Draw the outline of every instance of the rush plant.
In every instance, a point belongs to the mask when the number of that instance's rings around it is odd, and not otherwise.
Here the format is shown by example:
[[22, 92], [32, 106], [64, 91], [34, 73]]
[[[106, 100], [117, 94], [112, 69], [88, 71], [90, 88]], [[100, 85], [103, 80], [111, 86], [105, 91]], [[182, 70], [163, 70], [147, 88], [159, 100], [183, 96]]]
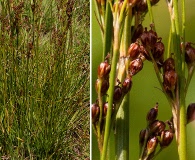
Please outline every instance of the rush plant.
[[[115, 139], [115, 159], [128, 160], [131, 153], [129, 149], [129, 130], [131, 127], [129, 124], [129, 110], [131, 109], [130, 102], [131, 98], [129, 92], [131, 92], [132, 85], [137, 74], [144, 69], [144, 64], [147, 60], [152, 63], [158, 82], [159, 80], [160, 89], [165, 96], [170, 106], [172, 112], [172, 116], [168, 120], [164, 121], [158, 119], [158, 111], [160, 104], [156, 103], [155, 107], [151, 108], [146, 115], [146, 127], [140, 131], [139, 138], [139, 143], [140, 149], [139, 160], [148, 160], [155, 159], [160, 152], [170, 145], [175, 136], [177, 145], [179, 158], [181, 160], [187, 160], [187, 140], [186, 125], [194, 120], [194, 103], [186, 105], [186, 97], [191, 80], [194, 72], [195, 62], [195, 49], [192, 42], [188, 42], [185, 37], [186, 27], [186, 13], [185, 0], [178, 1], [176, 0], [167, 0], [166, 2], [170, 17], [170, 30], [168, 44], [164, 44], [162, 37], [157, 33], [158, 29], [155, 24], [160, 18], [157, 20], [154, 19], [152, 8], [159, 3], [159, 0], [94, 0], [96, 10], [95, 14], [101, 31], [103, 45], [102, 58], [101, 62], [97, 70], [97, 79], [95, 85], [97, 95], [97, 99], [91, 106], [91, 111], [93, 130], [97, 138], [100, 155], [101, 160], [109, 159], [110, 142], [110, 137], [112, 133], [112, 129], [114, 129]], [[151, 21], [147, 26], [143, 26], [144, 20], [148, 13]]]

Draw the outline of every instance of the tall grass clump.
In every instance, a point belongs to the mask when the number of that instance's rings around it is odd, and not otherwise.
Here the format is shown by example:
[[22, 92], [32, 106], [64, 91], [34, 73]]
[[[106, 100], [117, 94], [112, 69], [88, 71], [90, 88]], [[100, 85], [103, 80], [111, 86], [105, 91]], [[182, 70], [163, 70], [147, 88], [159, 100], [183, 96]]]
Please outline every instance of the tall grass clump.
[[16, 0], [11, 1], [3, 0], [0, 3], [0, 99], [0, 155], [2, 159], [85, 159], [89, 157], [89, 118], [88, 114], [89, 92], [89, 2], [86, 0], [82, 1], [66, 0], [44, 0], [38, 1], [34, 0], [30, 1]]

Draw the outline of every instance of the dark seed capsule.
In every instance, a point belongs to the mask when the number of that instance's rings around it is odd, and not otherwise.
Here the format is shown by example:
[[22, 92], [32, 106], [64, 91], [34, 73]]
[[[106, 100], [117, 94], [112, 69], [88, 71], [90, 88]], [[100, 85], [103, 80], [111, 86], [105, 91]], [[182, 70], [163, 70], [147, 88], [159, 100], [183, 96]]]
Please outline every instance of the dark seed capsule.
[[174, 135], [171, 131], [167, 130], [163, 131], [162, 131], [160, 139], [160, 145], [161, 147], [165, 147], [169, 146], [173, 139], [173, 135]]
[[169, 70], [171, 71], [166, 71], [164, 74], [163, 78], [164, 82], [163, 83], [166, 88], [165, 89], [165, 90], [174, 91], [176, 86], [177, 80], [177, 73], [173, 70]]
[[146, 117], [147, 122], [150, 123], [151, 123], [156, 120], [158, 113], [158, 102], [155, 107], [151, 108]]
[[114, 103], [115, 102], [117, 102], [121, 99], [122, 95], [122, 88], [119, 86], [115, 86], [113, 98]]
[[102, 80], [99, 79], [97, 79], [96, 82], [95, 86], [96, 90], [97, 94], [98, 93], [99, 87], [101, 87], [101, 94], [104, 95], [105, 95], [109, 87], [109, 83], [108, 79], [103, 79], [102, 81], [102, 85], [100, 86], [100, 81]]
[[132, 61], [131, 62], [129, 66], [129, 74], [133, 76], [134, 75], [135, 75], [140, 71], [141, 71], [143, 67], [143, 63], [141, 59], [139, 58], [136, 59]]
[[148, 156], [154, 152], [155, 152], [156, 148], [158, 144], [158, 139], [155, 135], [154, 137], [150, 138], [147, 143], [147, 154]]
[[139, 138], [139, 143], [140, 147], [143, 147], [144, 143], [144, 141], [145, 141], [147, 137], [146, 138], [147, 131], [148, 130], [144, 129], [140, 131]]
[[157, 3], [161, 0], [150, 0], [151, 4], [152, 5], [158, 4]]
[[153, 51], [152, 49], [152, 54], [155, 60], [159, 60], [163, 55], [164, 51], [164, 45], [161, 41], [156, 43], [155, 43]]
[[149, 127], [151, 135], [153, 133], [156, 135], [160, 135], [162, 131], [164, 131], [166, 126], [164, 122], [162, 121], [156, 120], [150, 124]]
[[128, 53], [129, 57], [133, 60], [137, 58], [139, 56], [140, 52], [139, 47], [140, 49], [140, 45], [137, 43], [133, 43], [129, 46]]
[[143, 46], [146, 47], [148, 45], [149, 41], [149, 34], [147, 30], [147, 29], [146, 27], [144, 31], [141, 35], [140, 38]]
[[152, 30], [153, 25], [151, 25], [151, 28], [148, 32], [148, 42], [147, 42], [150, 48], [153, 48], [157, 41], [157, 33], [156, 32]]
[[149, 53], [142, 44], [141, 46], [140, 44], [140, 54], [142, 54], [147, 60], [151, 61], [152, 60]]
[[195, 103], [192, 103], [188, 105], [187, 112], [187, 123], [189, 123], [195, 120]]
[[175, 63], [173, 58], [170, 58], [166, 59], [163, 65], [163, 70], [165, 74], [166, 71], [175, 70]]
[[126, 78], [123, 83], [122, 86], [122, 92], [125, 94], [129, 92], [132, 86], [132, 82], [131, 78]]
[[147, 2], [143, 0], [140, 0], [135, 7], [135, 10], [138, 12], [143, 12], [141, 13], [147, 12], [148, 8], [147, 6]]
[[[103, 109], [103, 113], [104, 117], [106, 117], [108, 108], [108, 102], [106, 102], [105, 104], [104, 102]], [[113, 103], [112, 110], [112, 114], [114, 111], [114, 105]]]
[[132, 37], [132, 42], [136, 42], [136, 40], [140, 37], [143, 32], [143, 28], [142, 24], [139, 24], [135, 30]]
[[185, 47], [185, 60], [187, 64], [191, 64], [191, 63], [195, 62], [195, 48], [191, 46], [191, 43], [190, 42], [186, 42]]
[[94, 123], [98, 121], [99, 113], [100, 113], [100, 109], [97, 103], [95, 103], [91, 105], [91, 109], [92, 119], [93, 124]]
[[101, 63], [100, 64], [98, 67], [98, 77], [99, 79], [103, 78], [107, 78], [110, 72], [111, 68], [110, 64], [106, 61]]

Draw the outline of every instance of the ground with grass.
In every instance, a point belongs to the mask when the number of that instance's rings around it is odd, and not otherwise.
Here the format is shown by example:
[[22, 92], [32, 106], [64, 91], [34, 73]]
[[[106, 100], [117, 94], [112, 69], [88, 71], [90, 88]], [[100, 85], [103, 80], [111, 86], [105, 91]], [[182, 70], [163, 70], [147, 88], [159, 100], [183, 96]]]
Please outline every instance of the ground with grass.
[[0, 155], [2, 159], [85, 159], [89, 158], [89, 64], [89, 2], [86, 0], [82, 1], [64, 0], [44, 0], [38, 1], [34, 0], [30, 1], [14, 0], [10, 1], [2, 0], [0, 6], [0, 89]]

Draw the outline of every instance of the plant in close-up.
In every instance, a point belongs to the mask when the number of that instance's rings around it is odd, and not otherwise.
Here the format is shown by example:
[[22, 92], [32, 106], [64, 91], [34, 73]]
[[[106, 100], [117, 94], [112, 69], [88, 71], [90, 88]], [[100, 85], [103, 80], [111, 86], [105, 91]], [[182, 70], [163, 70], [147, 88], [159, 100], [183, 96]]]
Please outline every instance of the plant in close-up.
[[[187, 160], [187, 137], [186, 126], [195, 119], [195, 106], [193, 102], [186, 104], [186, 100], [189, 86], [193, 76], [195, 65], [195, 50], [194, 43], [187, 40], [185, 34], [188, 28], [186, 26], [186, 4], [185, 0], [167, 0], [166, 4], [170, 19], [170, 23], [167, 44], [159, 33], [156, 24], [162, 15], [156, 20], [153, 15], [153, 9], [159, 4], [159, 0], [94, 0], [94, 5], [96, 10], [95, 17], [101, 32], [103, 47], [101, 62], [97, 69], [97, 79], [94, 87], [97, 95], [96, 99], [91, 106], [91, 115], [93, 130], [97, 140], [101, 160], [111, 159], [111, 139], [113, 133], [115, 146], [114, 157], [121, 160], [129, 160], [131, 152], [129, 139], [131, 126], [129, 122], [132, 118], [128, 115], [131, 108], [130, 102], [132, 101], [130, 93], [136, 80], [136, 76], [144, 69], [144, 63], [148, 62], [152, 64], [159, 85], [158, 89], [162, 92], [171, 108], [171, 116], [166, 120], [160, 120], [159, 116], [159, 112], [161, 108], [161, 104], [157, 102], [145, 115], [146, 124], [145, 128], [140, 129], [139, 137], [138, 141], [139, 145], [139, 160], [148, 160], [157, 159], [159, 153], [169, 147], [175, 138], [177, 146], [179, 160]], [[149, 15], [150, 22], [147, 26], [143, 26], [146, 15]], [[147, 77], [143, 77], [143, 82]]]

